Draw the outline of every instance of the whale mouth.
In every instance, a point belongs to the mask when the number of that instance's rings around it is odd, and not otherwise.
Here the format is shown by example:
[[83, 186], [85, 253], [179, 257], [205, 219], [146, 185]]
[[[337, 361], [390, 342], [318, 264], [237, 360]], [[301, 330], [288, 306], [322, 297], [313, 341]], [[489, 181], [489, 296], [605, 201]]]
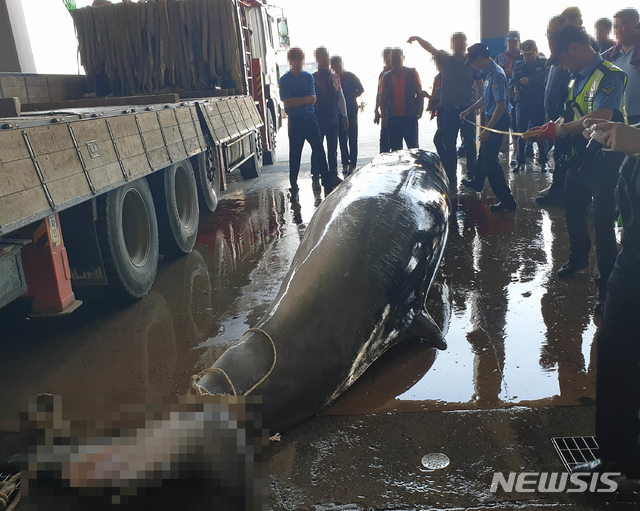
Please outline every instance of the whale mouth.
[[[197, 395], [202, 396], [223, 394], [237, 396], [248, 396], [261, 386], [272, 374], [277, 362], [277, 350], [276, 345], [271, 336], [261, 328], [251, 328], [246, 331], [241, 338], [250, 333], [256, 334], [243, 340], [223, 353], [214, 366], [204, 370], [191, 377], [191, 390]], [[267, 365], [270, 357], [271, 363]], [[240, 371], [235, 369], [239, 367]]]

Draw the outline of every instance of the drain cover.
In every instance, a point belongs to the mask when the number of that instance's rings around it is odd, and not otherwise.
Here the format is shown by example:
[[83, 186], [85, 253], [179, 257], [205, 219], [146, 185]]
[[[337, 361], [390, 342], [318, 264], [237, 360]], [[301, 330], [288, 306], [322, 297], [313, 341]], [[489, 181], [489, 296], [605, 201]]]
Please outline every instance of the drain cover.
[[551, 441], [567, 471], [570, 472], [572, 468], [579, 464], [592, 461], [599, 457], [599, 448], [595, 437], [553, 437]]
[[437, 470], [445, 468], [449, 465], [450, 461], [446, 455], [442, 453], [429, 453], [422, 457], [421, 462], [424, 468], [431, 470]]

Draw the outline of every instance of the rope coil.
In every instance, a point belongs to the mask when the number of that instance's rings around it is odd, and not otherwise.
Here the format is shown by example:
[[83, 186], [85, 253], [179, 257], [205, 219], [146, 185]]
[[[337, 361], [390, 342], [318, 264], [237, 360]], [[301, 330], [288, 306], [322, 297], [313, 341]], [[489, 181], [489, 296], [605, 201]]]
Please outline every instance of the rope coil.
[[[201, 385], [198, 382], [202, 376], [208, 373], [216, 373], [220, 374], [225, 378], [231, 389], [234, 396], [238, 395], [235, 387], [231, 379], [223, 369], [212, 367], [202, 371], [191, 378], [191, 387], [196, 394], [201, 396], [208, 395], [214, 395]], [[250, 332], [258, 333], [264, 336], [270, 342], [273, 352], [273, 360], [269, 369], [261, 379], [241, 395], [248, 396], [256, 389], [265, 382], [272, 373], [275, 367], [277, 360], [277, 349], [275, 343], [272, 338], [267, 332], [260, 328], [251, 328], [244, 332], [240, 339]]]

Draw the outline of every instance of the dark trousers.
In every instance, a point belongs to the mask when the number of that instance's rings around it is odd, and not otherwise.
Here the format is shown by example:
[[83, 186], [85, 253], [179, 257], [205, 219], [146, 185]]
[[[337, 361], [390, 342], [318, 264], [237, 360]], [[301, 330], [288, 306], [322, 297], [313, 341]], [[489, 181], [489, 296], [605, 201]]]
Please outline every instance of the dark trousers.
[[[526, 132], [530, 127], [543, 125], [545, 121], [545, 116], [543, 104], [539, 106], [534, 105], [517, 103], [516, 108], [516, 123], [518, 132]], [[518, 163], [524, 164], [526, 159], [525, 155], [527, 143], [527, 141], [519, 136], [517, 144], [518, 151], [517, 160]], [[539, 153], [540, 162], [546, 162], [548, 149], [546, 142], [537, 142]]]
[[[494, 194], [502, 202], [506, 204], [514, 204], [515, 200], [507, 183], [502, 165], [500, 164], [498, 155], [502, 144], [504, 135], [494, 133], [490, 133], [486, 141], [482, 143], [478, 156], [474, 181], [480, 189], [484, 184], [485, 179], [488, 179]], [[495, 126], [495, 129], [504, 131], [509, 130], [510, 116], [506, 113], [498, 122]]]
[[[637, 270], [640, 261], [633, 263], [624, 263], [625, 254], [623, 249], [616, 262], [609, 281], [607, 296], [597, 344], [596, 413], [596, 434], [601, 456], [604, 460], [615, 461], [633, 466], [640, 471], [640, 338], [638, 326], [638, 314], [640, 303], [640, 274]], [[636, 271], [632, 270], [629, 265], [636, 266]]]
[[[457, 143], [458, 133], [460, 132], [463, 140], [467, 166], [467, 173], [473, 175], [475, 171], [476, 159], [475, 126], [460, 119], [460, 113], [466, 109], [465, 107], [445, 106], [438, 109], [438, 130], [433, 140], [450, 182], [451, 188], [455, 189], [457, 185]], [[438, 142], [435, 141], [438, 136]]]
[[309, 142], [312, 149], [312, 167], [316, 169], [322, 177], [322, 181], [325, 186], [330, 186], [331, 182], [319, 122], [314, 113], [301, 118], [295, 117], [289, 117], [288, 123], [290, 179], [291, 188], [297, 189], [297, 180], [300, 168], [301, 157], [302, 151], [305, 141]]
[[552, 183], [549, 189], [549, 194], [559, 197], [563, 197], [570, 157], [569, 155], [571, 150], [567, 145], [566, 139], [561, 141], [556, 141], [553, 151], [554, 168], [552, 180]]
[[380, 154], [381, 153], [391, 152], [388, 132], [388, 128], [385, 122], [381, 120], [380, 139], [379, 146], [380, 150]]
[[387, 123], [388, 134], [391, 151], [401, 150], [403, 147], [403, 140], [408, 149], [419, 147], [418, 146], [418, 121], [416, 117], [402, 116], [394, 116], [388, 118]]
[[606, 285], [617, 255], [617, 247], [614, 228], [616, 217], [615, 191], [621, 159], [617, 153], [610, 153], [605, 160], [601, 157], [586, 166], [576, 161], [572, 162], [567, 172], [565, 187], [565, 216], [570, 242], [570, 261], [578, 265], [588, 264], [591, 243], [587, 221], [589, 208], [593, 202], [593, 217], [597, 262], [600, 275], [599, 295], [604, 298], [606, 289]]
[[339, 138], [341, 157], [341, 162], [343, 166], [351, 165], [356, 166], [358, 157], [358, 115], [357, 113], [348, 117], [349, 125], [348, 130], [345, 130], [341, 118], [339, 124]]
[[[323, 145], [326, 138], [326, 159], [328, 164], [329, 172], [333, 175], [337, 175], [337, 159], [338, 137], [338, 117], [326, 118], [318, 115], [318, 119], [322, 141]], [[320, 173], [312, 158], [311, 172], [313, 176], [319, 176]]]

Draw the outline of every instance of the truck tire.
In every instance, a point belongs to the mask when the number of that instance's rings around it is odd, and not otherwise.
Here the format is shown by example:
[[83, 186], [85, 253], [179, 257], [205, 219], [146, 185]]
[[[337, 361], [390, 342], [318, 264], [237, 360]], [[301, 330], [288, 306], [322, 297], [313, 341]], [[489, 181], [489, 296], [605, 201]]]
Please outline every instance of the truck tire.
[[160, 253], [170, 257], [180, 256], [191, 252], [195, 244], [198, 230], [199, 217], [198, 194], [194, 170], [189, 160], [185, 160], [168, 167], [153, 177], [152, 182], [158, 222], [160, 245]]
[[240, 166], [240, 172], [244, 179], [253, 179], [259, 177], [263, 166], [263, 154], [262, 139], [259, 132], [254, 132], [252, 139], [253, 156]]
[[268, 118], [267, 133], [267, 138], [269, 139], [271, 150], [265, 150], [264, 155], [264, 164], [269, 165], [275, 164], [277, 160], [276, 149], [276, 139], [277, 131], [273, 113], [269, 107], [267, 118]]
[[204, 152], [195, 157], [193, 163], [197, 180], [199, 203], [201, 208], [213, 212], [216, 210], [218, 204], [221, 191], [221, 183], [219, 171], [208, 157], [208, 153]]
[[154, 282], [158, 266], [159, 248], [158, 230], [153, 198], [146, 179], [137, 179], [98, 197], [97, 202], [97, 210], [96, 230], [110, 290], [121, 299], [134, 300], [141, 298], [149, 292]]

